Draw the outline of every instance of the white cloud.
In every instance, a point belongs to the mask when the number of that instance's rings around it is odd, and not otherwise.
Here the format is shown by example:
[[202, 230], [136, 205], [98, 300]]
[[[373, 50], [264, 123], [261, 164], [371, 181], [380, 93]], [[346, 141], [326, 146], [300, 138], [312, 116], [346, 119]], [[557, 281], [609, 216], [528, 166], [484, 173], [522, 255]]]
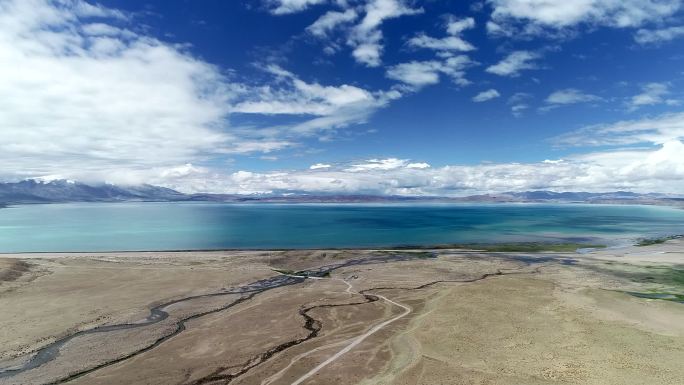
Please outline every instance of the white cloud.
[[[684, 185], [684, 113], [662, 115], [655, 118], [621, 122], [605, 125], [589, 126], [556, 139], [557, 144], [584, 146], [590, 145], [619, 147], [598, 152], [565, 156], [561, 159], [551, 160], [547, 159], [529, 163], [491, 163], [476, 165], [455, 165], [432, 167], [426, 163], [397, 158], [376, 158], [345, 165], [316, 164], [305, 170], [258, 172], [240, 171], [228, 175], [212, 174], [210, 170], [189, 166], [173, 171], [180, 176], [165, 185], [191, 191], [207, 191], [227, 193], [284, 193], [302, 191], [317, 193], [462, 196], [472, 194], [543, 189], [555, 191], [608, 191], [625, 190], [641, 192], [682, 193]], [[641, 147], [624, 149], [620, 147], [636, 144]], [[512, 102], [520, 102], [524, 97], [518, 97]]]
[[523, 112], [529, 108], [530, 107], [526, 104], [520, 103], [522, 104], [516, 104], [511, 106], [511, 112], [515, 117], [519, 117], [523, 115]]
[[333, 167], [329, 164], [317, 163], [310, 166], [309, 169], [312, 170], [329, 169], [327, 168]]
[[439, 68], [441, 67], [441, 63], [437, 61], [426, 61], [422, 62], [416, 61], [403, 63], [388, 68], [387, 77], [391, 79], [398, 80], [412, 86], [419, 87], [439, 83]]
[[266, 4], [269, 8], [270, 12], [275, 15], [281, 15], [290, 14], [298, 12], [305, 10], [311, 6], [321, 4], [327, 1], [325, 0], [265, 0]]
[[405, 167], [409, 169], [426, 169], [431, 167], [428, 163], [422, 162], [419, 162], [415, 163], [407, 163]]
[[442, 38], [434, 38], [422, 33], [408, 40], [407, 44], [412, 47], [432, 49], [446, 53], [454, 51], [471, 51], [475, 49], [473, 45], [465, 41], [459, 36], [462, 31], [469, 29], [474, 28], [475, 22], [473, 18], [458, 19], [451, 17], [445, 26], [449, 36]]
[[532, 98], [532, 94], [521, 92], [517, 92], [507, 99], [507, 104], [511, 106], [511, 112], [514, 117], [520, 117], [524, 114], [522, 113], [529, 108], [528, 101]]
[[557, 36], [561, 30], [582, 24], [620, 28], [631, 27], [638, 27], [651, 22], [660, 22], [665, 18], [672, 15], [681, 9], [681, 0], [582, 0], [566, 1], [544, 0], [488, 0], [493, 9], [492, 16], [492, 25], [487, 28], [492, 33], [509, 36], [520, 35], [534, 35]]
[[[213, 154], [240, 152], [239, 140], [229, 132], [226, 120], [234, 91], [217, 69], [176, 47], [147, 36], [134, 33], [117, 26], [128, 23], [123, 13], [75, 0], [56, 3], [32, 0], [2, 1], [0, 16], [0, 79], [0, 120], [2, 124], [0, 131], [0, 174], [30, 176], [57, 174], [66, 175], [73, 179], [80, 175], [100, 175], [111, 179], [113, 169], [128, 171], [154, 170], [158, 172]], [[87, 17], [88, 23], [80, 22]]]
[[[9, 179], [58, 175], [77, 180], [122, 183], [161, 181], [180, 165], [192, 163], [196, 174], [207, 163], [236, 154], [267, 153], [298, 146], [301, 139], [326, 131], [322, 138], [330, 138], [338, 129], [365, 122], [372, 113], [403, 95], [399, 90], [371, 91], [348, 84], [334, 86], [305, 81], [280, 67], [272, 66], [264, 68], [276, 80], [262, 86], [232, 83], [215, 67], [194, 57], [183, 49], [125, 27], [133, 24], [121, 12], [91, 5], [78, 0], [52, 3], [37, 0], [5, 1], [0, 15], [0, 92], [3, 96], [0, 101], [0, 178]], [[275, 125], [229, 126], [228, 118], [237, 113], [259, 116], [292, 115], [287, 124]]]
[[470, 83], [465, 77], [465, 69], [475, 64], [466, 55], [460, 55], [447, 58], [443, 61], [432, 60], [428, 61], [414, 61], [400, 64], [390, 67], [385, 75], [389, 78], [400, 81], [416, 89], [425, 86], [438, 83], [440, 80], [440, 73], [449, 76], [453, 82], [459, 85], [466, 85]]
[[667, 99], [666, 96], [670, 94], [668, 83], [648, 83], [642, 87], [642, 92], [632, 97], [628, 104], [630, 110], [635, 110], [641, 107], [645, 106], [661, 104], [675, 105], [679, 102], [672, 99]]
[[533, 98], [533, 95], [530, 94], [525, 92], [517, 92], [507, 99], [507, 103], [510, 104], [515, 104], [523, 102]]
[[257, 173], [242, 171], [230, 175], [212, 187], [218, 191], [232, 193], [281, 193], [295, 191], [305, 191], [315, 193], [366, 193], [370, 194], [459, 196], [482, 193], [495, 193], [541, 189], [556, 191], [606, 191], [627, 190], [641, 192], [681, 193], [684, 188], [684, 144], [679, 141], [670, 141], [648, 149], [626, 150], [615, 150], [577, 156], [570, 156], [562, 160], [527, 163], [498, 163], [475, 165], [454, 165], [435, 168], [412, 168], [408, 160], [394, 158], [374, 159], [345, 168], [330, 168], [323, 170], [280, 171]]
[[546, 103], [552, 105], [564, 105], [582, 103], [597, 101], [603, 100], [601, 98], [595, 95], [589, 94], [573, 88], [569, 88], [556, 91], [550, 94], [546, 99]]
[[384, 47], [382, 43], [383, 35], [380, 27], [385, 20], [407, 15], [415, 15], [423, 12], [422, 8], [412, 8], [406, 4], [404, 0], [369, 0], [364, 7], [365, 14], [361, 22], [353, 27], [348, 38], [348, 44], [354, 48], [352, 54], [356, 61], [370, 67], [376, 67], [380, 65], [381, 61], [381, 55]]
[[[376, 111], [409, 91], [437, 82], [444, 75], [459, 84], [468, 84], [463, 71], [474, 63], [465, 55], [399, 64], [388, 69], [387, 76], [405, 84], [385, 91], [369, 90], [355, 84], [327, 85], [305, 79], [274, 65], [265, 68], [271, 80], [265, 85], [234, 84], [215, 67], [193, 56], [183, 48], [143, 34], [124, 13], [76, 0], [55, 3], [33, 0], [1, 0], [0, 19], [0, 103], [0, 178], [41, 177], [131, 183], [147, 182], [190, 191], [236, 192], [292, 191], [448, 195], [542, 188], [557, 190], [587, 190], [684, 191], [684, 112], [650, 118], [589, 127], [556, 139], [558, 145], [642, 146], [638, 149], [617, 149], [565, 157], [563, 162], [509, 163], [431, 167], [426, 163], [396, 158], [372, 159], [341, 166], [319, 163], [304, 170], [263, 172], [240, 171], [228, 174], [208, 164], [222, 164], [230, 154], [259, 152], [266, 153], [298, 145], [299, 140], [366, 121]], [[369, 44], [369, 55], [379, 60], [382, 49], [381, 22], [397, 15], [418, 13], [403, 2], [372, 0], [367, 7], [353, 8], [365, 18], [357, 25], [350, 19], [349, 30], [368, 32], [349, 39], [355, 50]], [[231, 114], [288, 115], [287, 125], [238, 127], [227, 124]], [[487, 70], [492, 73], [515, 77], [522, 69], [533, 68], [537, 54], [521, 59], [510, 56]], [[655, 83], [631, 100], [637, 106], [669, 102], [667, 84]], [[282, 1], [283, 10], [302, 10], [316, 1]], [[514, 114], [528, 107], [523, 96], [508, 99]], [[451, 33], [459, 34], [467, 24], [453, 23]]]
[[372, 170], [392, 170], [406, 167], [409, 163], [409, 161], [404, 159], [392, 158], [388, 158], [386, 159], [370, 159], [362, 163], [353, 164], [353, 165], [345, 170], [349, 172], [360, 172]]
[[496, 90], [494, 89], [490, 89], [479, 93], [471, 99], [475, 102], [483, 102], [487, 101], [500, 97], [500, 93]]
[[419, 34], [408, 41], [409, 45], [414, 47], [425, 48], [440, 51], [468, 51], [475, 50], [473, 46], [459, 37], [453, 36], [446, 37], [441, 39], [430, 37], [424, 34]]
[[455, 18], [457, 17], [450, 16], [446, 25], [447, 33], [451, 35], [457, 35], [466, 30], [471, 29], [475, 27], [475, 20], [471, 17], [461, 19]]
[[95, 35], [106, 36], [123, 37], [134, 38], [136, 37], [133, 32], [106, 24], [102, 23], [93, 23], [89, 24], [86, 24], [81, 27], [84, 33], [88, 35], [97, 36]]
[[269, 65], [266, 70], [287, 80], [288, 87], [283, 89], [275, 89], [270, 85], [259, 87], [253, 90], [254, 95], [248, 95], [246, 100], [234, 105], [233, 112], [270, 115], [281, 114], [325, 116], [333, 114], [337, 111], [353, 105], [375, 103], [375, 97], [371, 92], [355, 86], [344, 84], [340, 86], [324, 86], [317, 83], [307, 83], [291, 73], [275, 65]]
[[264, 69], [278, 77], [280, 86], [276, 87], [271, 85], [254, 88], [242, 93], [243, 99], [233, 107], [232, 113], [237, 113], [267, 115], [292, 115], [304, 117], [303, 121], [277, 127], [278, 131], [293, 134], [307, 136], [313, 135], [322, 131], [329, 131], [355, 124], [362, 123], [376, 110], [385, 106], [392, 100], [403, 96], [399, 91], [381, 91], [371, 92], [355, 86], [345, 84], [338, 86], [324, 86], [317, 83], [308, 83], [302, 80], [294, 74], [275, 65], [270, 65]]
[[342, 12], [336, 11], [329, 11], [319, 18], [307, 28], [307, 31], [312, 34], [319, 37], [325, 37], [330, 31], [343, 24], [349, 23], [355, 20], [358, 16], [357, 12], [353, 9], [348, 9]]
[[486, 72], [492, 73], [501, 76], [506, 76], [515, 77], [519, 76], [520, 71], [528, 69], [534, 69], [538, 67], [533, 61], [539, 58], [539, 54], [528, 51], [514, 51], [498, 63], [487, 68], [486, 67]]
[[511, 37], [513, 34], [513, 32], [490, 20], [486, 22], [486, 29], [488, 33], [489, 34], [495, 36], [502, 36]]
[[640, 144], [663, 144], [669, 142], [684, 140], [684, 113], [663, 114], [658, 117], [624, 121], [605, 125], [594, 125], [557, 137], [554, 141], [557, 145], [578, 146], [622, 146]]
[[634, 37], [636, 42], [643, 45], [663, 43], [684, 36], [684, 26], [675, 26], [666, 28], [650, 30], [646, 29], [642, 29], [638, 30]]
[[332, 38], [331, 32], [336, 29], [341, 29], [346, 37], [346, 45], [352, 48], [352, 56], [359, 63], [369, 67], [377, 67], [381, 65], [384, 47], [382, 25], [385, 21], [403, 16], [414, 15], [423, 13], [423, 8], [411, 8], [409, 0], [366, 0], [360, 4], [352, 4], [344, 0], [338, 0], [336, 4], [344, 10], [340, 11], [330, 11], [326, 13], [309, 26], [307, 30], [310, 34], [326, 41], [324, 52], [331, 55], [339, 50], [340, 42]]

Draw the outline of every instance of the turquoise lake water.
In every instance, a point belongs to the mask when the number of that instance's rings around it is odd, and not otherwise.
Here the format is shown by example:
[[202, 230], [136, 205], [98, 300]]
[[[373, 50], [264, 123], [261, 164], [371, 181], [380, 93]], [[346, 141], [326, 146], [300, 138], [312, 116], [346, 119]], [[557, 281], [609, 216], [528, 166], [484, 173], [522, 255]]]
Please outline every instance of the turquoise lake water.
[[0, 252], [61, 251], [182, 250], [241, 248], [294, 248], [361, 247], [481, 242], [546, 241], [599, 242], [610, 244], [624, 244], [638, 238], [684, 233], [684, 210], [665, 207], [612, 205], [483, 204], [246, 204], [191, 203], [86, 203], [80, 204], [26, 205], [0, 209]]

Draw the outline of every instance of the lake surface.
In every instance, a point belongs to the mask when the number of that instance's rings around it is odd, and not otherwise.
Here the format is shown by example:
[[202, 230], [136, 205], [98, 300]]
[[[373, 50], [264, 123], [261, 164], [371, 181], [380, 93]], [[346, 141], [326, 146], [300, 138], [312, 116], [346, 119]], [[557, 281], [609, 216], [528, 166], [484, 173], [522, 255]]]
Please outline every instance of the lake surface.
[[597, 242], [610, 245], [627, 243], [638, 238], [684, 233], [684, 210], [665, 207], [612, 205], [484, 204], [233, 204], [208, 203], [85, 203], [79, 204], [25, 205], [0, 209], [0, 252], [61, 251], [182, 250], [241, 248], [291, 248], [362, 247], [482, 242], [549, 241]]

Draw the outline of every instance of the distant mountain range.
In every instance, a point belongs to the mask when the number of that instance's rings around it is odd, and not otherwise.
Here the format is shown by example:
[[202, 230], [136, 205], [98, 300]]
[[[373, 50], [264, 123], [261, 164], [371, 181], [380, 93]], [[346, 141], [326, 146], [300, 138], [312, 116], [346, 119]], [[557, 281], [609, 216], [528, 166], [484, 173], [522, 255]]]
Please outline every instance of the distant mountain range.
[[52, 203], [75, 202], [106, 202], [129, 201], [173, 201], [186, 200], [188, 195], [167, 188], [145, 185], [130, 187], [125, 187], [108, 184], [93, 185], [63, 180], [58, 180], [47, 182], [43, 182], [32, 180], [26, 180], [15, 183], [0, 183], [0, 203], [12, 204], [27, 203]]
[[120, 186], [109, 184], [88, 185], [84, 183], [62, 180], [46, 182], [30, 180], [13, 183], [0, 183], [0, 204], [25, 204], [48, 203], [86, 202], [161, 201], [165, 202], [184, 201], [235, 202], [310, 203], [412, 202], [553, 202], [620, 203], [684, 205], [684, 197], [653, 193], [649, 194], [640, 194], [622, 191], [602, 193], [534, 191], [476, 195], [463, 197], [416, 196], [412, 197], [400, 196], [319, 194], [295, 193], [263, 195], [205, 194], [186, 194], [167, 188], [149, 185], [131, 186]]

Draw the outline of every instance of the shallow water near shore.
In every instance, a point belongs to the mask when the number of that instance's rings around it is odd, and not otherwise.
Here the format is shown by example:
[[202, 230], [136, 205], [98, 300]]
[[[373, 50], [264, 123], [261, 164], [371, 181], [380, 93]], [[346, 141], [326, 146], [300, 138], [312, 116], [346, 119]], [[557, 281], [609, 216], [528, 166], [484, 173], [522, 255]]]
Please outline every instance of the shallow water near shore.
[[0, 252], [166, 250], [302, 248], [385, 247], [403, 245], [430, 245], [454, 243], [550, 242], [600, 243], [610, 245], [626, 244], [640, 238], [684, 233], [684, 210], [666, 207], [626, 205], [548, 204], [232, 204], [210, 203], [81, 203], [77, 204], [26, 205], [0, 209]]

